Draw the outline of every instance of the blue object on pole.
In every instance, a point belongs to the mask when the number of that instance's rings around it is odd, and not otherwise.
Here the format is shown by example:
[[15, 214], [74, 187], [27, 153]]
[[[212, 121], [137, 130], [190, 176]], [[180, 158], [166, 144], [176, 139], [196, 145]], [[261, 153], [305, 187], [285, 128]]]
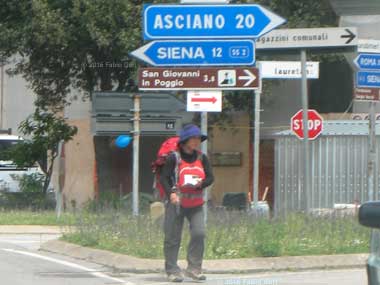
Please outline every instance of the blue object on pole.
[[144, 5], [143, 12], [143, 36], [145, 40], [160, 39], [197, 39], [230, 38], [257, 38], [272, 30], [278, 26], [286, 22], [286, 20], [267, 9], [257, 4], [227, 5], [216, 5]]
[[132, 140], [132, 138], [130, 136], [126, 135], [121, 135], [117, 137], [115, 141], [115, 145], [119, 148], [125, 148], [129, 145]]
[[253, 40], [245, 40], [206, 40], [170, 41], [154, 41], [147, 44], [132, 52], [131, 55], [153, 66], [247, 66], [255, 64], [255, 44]]

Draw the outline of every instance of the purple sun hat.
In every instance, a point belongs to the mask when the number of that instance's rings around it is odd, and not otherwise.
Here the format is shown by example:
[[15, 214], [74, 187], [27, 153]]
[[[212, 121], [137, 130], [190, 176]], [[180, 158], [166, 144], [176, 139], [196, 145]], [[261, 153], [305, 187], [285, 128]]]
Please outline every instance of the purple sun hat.
[[207, 139], [207, 136], [202, 134], [201, 131], [198, 126], [197, 126], [193, 124], [190, 124], [183, 127], [183, 128], [180, 132], [180, 138], [179, 143], [182, 143], [189, 139], [193, 137], [200, 137], [201, 139], [201, 141], [203, 141]]

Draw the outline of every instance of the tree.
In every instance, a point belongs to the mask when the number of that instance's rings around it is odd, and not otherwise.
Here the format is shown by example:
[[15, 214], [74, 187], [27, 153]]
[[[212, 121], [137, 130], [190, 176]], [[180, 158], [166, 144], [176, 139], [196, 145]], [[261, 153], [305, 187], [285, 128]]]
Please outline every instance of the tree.
[[[45, 111], [39, 108], [37, 108], [34, 113], [21, 123], [19, 128], [20, 132], [28, 138], [24, 141], [15, 145], [9, 152], [9, 159], [13, 161], [18, 167], [28, 167], [37, 163], [39, 163], [45, 174], [45, 177], [43, 185], [43, 193], [46, 194], [48, 188], [51, 180], [55, 160], [58, 154], [60, 142], [67, 142], [71, 140], [77, 132], [77, 128], [67, 124], [64, 119], [59, 117], [54, 113]], [[44, 162], [47, 155], [48, 162], [46, 166]]]
[[16, 55], [16, 67], [10, 73], [23, 75], [38, 96], [37, 105], [57, 109], [61, 108], [70, 101], [69, 95], [72, 90], [84, 91], [87, 96], [94, 90], [110, 91], [108, 90], [126, 91], [133, 88], [132, 82], [137, 66], [128, 54], [140, 44], [140, 19], [142, 0], [11, 0], [3, 3], [0, 12], [0, 58], [8, 60]]

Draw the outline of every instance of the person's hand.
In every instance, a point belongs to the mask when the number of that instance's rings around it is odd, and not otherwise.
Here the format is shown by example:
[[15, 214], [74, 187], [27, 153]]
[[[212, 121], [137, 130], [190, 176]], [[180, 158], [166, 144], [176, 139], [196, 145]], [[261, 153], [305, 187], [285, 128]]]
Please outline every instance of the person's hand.
[[197, 190], [198, 189], [201, 190], [202, 188], [202, 183], [204, 182], [200, 181], [194, 186]]
[[178, 194], [173, 192], [173, 193], [170, 194], [170, 201], [171, 203], [176, 205], [180, 203], [180, 200]]

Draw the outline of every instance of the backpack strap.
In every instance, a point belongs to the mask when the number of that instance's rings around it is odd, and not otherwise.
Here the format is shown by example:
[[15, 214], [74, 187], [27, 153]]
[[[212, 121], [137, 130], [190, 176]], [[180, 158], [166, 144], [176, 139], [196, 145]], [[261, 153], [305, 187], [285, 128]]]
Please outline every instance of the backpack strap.
[[[175, 162], [174, 172], [173, 179], [173, 186], [175, 186], [178, 184], [179, 180], [179, 166], [181, 162], [181, 157], [179, 152], [178, 151], [174, 151], [172, 152], [176, 161]], [[203, 166], [203, 154], [201, 151], [197, 151], [197, 160], [200, 160], [202, 163]]]
[[178, 151], [174, 151], [173, 154], [174, 154], [175, 162], [174, 173], [174, 177], [173, 186], [177, 186], [177, 185], [179, 181], [179, 166], [181, 162], [181, 157], [179, 152]]
[[203, 165], [203, 153], [201, 151], [197, 151], [197, 160], [200, 160], [202, 163]]

